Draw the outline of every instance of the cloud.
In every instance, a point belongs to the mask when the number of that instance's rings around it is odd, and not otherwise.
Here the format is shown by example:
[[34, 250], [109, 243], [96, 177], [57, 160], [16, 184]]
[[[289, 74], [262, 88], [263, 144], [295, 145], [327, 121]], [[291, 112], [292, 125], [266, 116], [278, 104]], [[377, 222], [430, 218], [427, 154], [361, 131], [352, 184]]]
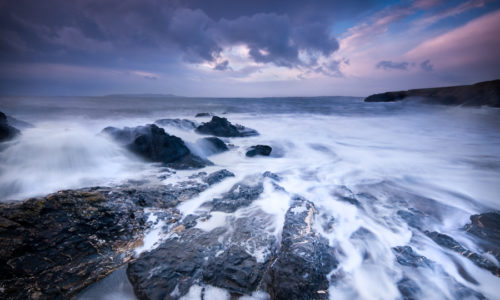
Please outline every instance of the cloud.
[[420, 65], [421, 69], [425, 71], [429, 72], [434, 70], [434, 68], [430, 61], [431, 60], [427, 60], [423, 61]]
[[225, 60], [217, 64], [216, 65], [214, 68], [216, 70], [218, 70], [222, 71], [227, 70], [229, 65], [229, 61], [227, 60]]
[[375, 67], [378, 69], [389, 70], [407, 70], [408, 68], [409, 63], [407, 62], [396, 62], [384, 60], [377, 63]]
[[479, 17], [460, 27], [425, 41], [407, 53], [405, 57], [414, 61], [431, 60], [436, 68], [440, 70], [463, 69], [470, 73], [474, 71], [481, 74], [499, 75], [500, 65], [500, 57], [497, 50], [500, 49], [500, 36], [497, 29], [500, 28], [500, 9], [491, 13]]
[[476, 8], [480, 8], [485, 6], [488, 0], [470, 0], [464, 2], [459, 5], [442, 11], [438, 13], [434, 13], [431, 15], [418, 20], [414, 23], [418, 26], [427, 26], [435, 23], [449, 17], [455, 16]]

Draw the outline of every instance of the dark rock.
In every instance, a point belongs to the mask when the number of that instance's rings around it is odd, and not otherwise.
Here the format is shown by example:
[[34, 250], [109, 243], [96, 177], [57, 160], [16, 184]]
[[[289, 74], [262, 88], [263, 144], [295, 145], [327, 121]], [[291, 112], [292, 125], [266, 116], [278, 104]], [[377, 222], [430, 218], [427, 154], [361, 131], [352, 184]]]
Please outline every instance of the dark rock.
[[473, 215], [470, 217], [471, 223], [466, 225], [464, 229], [469, 233], [478, 238], [480, 246], [487, 251], [491, 253], [500, 261], [500, 212], [490, 212], [477, 215]]
[[263, 173], [263, 177], [266, 177], [278, 182], [282, 180], [281, 179], [280, 176], [276, 174], [269, 171], [267, 171]]
[[225, 169], [223, 169], [212, 173], [207, 176], [204, 180], [208, 185], [212, 185], [220, 182], [226, 178], [228, 177], [232, 177], [236, 176], [231, 172]]
[[196, 128], [196, 132], [203, 134], [212, 135], [222, 137], [245, 137], [258, 135], [258, 132], [240, 125], [234, 125], [229, 122], [226, 118], [222, 118], [215, 116], [213, 116], [210, 122], [207, 122], [202, 124]]
[[198, 113], [194, 116], [197, 117], [209, 117], [213, 116], [213, 114], [208, 112], [200, 112], [202, 113]]
[[134, 248], [140, 244], [143, 231], [146, 225], [143, 210], [135, 206], [131, 197], [121, 197], [112, 201], [107, 198], [109, 191], [98, 189], [83, 189], [75, 191], [63, 191], [40, 198], [30, 199], [21, 203], [0, 204], [0, 285], [2, 289], [0, 294], [3, 299], [69, 298], [88, 285], [100, 279], [121, 266], [132, 258]]
[[488, 270], [496, 276], [500, 278], [500, 268], [498, 267], [492, 262], [478, 254], [467, 249], [451, 237], [447, 235], [436, 232], [425, 231], [424, 233], [435, 242], [439, 245], [443, 247], [456, 252], [470, 260], [479, 267], [483, 268]]
[[483, 105], [495, 107], [500, 107], [500, 80], [493, 80], [469, 85], [446, 87], [419, 89], [410, 90], [406, 91], [388, 92], [380, 94], [375, 94], [365, 98], [365, 102], [391, 102], [411, 98], [419, 98], [420, 100], [430, 104], [454, 105], [479, 106]]
[[20, 134], [20, 132], [17, 128], [13, 127], [8, 124], [7, 116], [4, 113], [0, 112], [0, 142], [2, 142], [7, 141], [12, 139]]
[[427, 267], [432, 268], [433, 262], [428, 259], [415, 253], [411, 247], [407, 246], [400, 246], [392, 248], [396, 256], [398, 263], [404, 266], [415, 267], [413, 268], [422, 267]]
[[253, 157], [257, 155], [265, 156], [269, 156], [272, 150], [273, 149], [269, 146], [265, 145], [254, 145], [256, 146], [251, 146], [246, 153], [246, 156], [249, 157]]
[[140, 126], [133, 128], [126, 127], [122, 129], [111, 127], [104, 128], [102, 132], [107, 134], [131, 151], [139, 155], [144, 158], [154, 162], [161, 162], [169, 165], [170, 167], [179, 169], [194, 168], [200, 168], [212, 163], [191, 153], [183, 141], [179, 138], [175, 136], [169, 135], [163, 129], [153, 124], [144, 126]]
[[229, 150], [229, 149], [224, 141], [216, 137], [208, 137], [197, 140], [197, 145], [201, 147], [207, 155], [211, 155], [221, 153]]
[[327, 240], [319, 236], [312, 229], [315, 214], [316, 214], [314, 205], [310, 202], [301, 198], [297, 198], [293, 202], [291, 206], [286, 213], [282, 236], [281, 247], [276, 259], [270, 266], [266, 279], [266, 291], [270, 294], [272, 299], [328, 299], [328, 288], [329, 284], [327, 276], [338, 264], [334, 254], [333, 249], [329, 247]]
[[190, 130], [195, 129], [198, 125], [197, 123], [187, 119], [180, 119], [176, 118], [178, 119], [164, 119], [156, 120], [154, 123], [161, 126], [169, 126], [185, 130]]
[[412, 280], [406, 277], [404, 277], [404, 278], [397, 282], [397, 286], [402, 296], [402, 299], [407, 300], [413, 300], [420, 299], [421, 290], [416, 283]]
[[[176, 237], [166, 240], [158, 248], [143, 254], [135, 261], [129, 264], [127, 272], [136, 294], [141, 299], [177, 299], [187, 293], [193, 284], [207, 283], [228, 290], [235, 295], [249, 294], [257, 289], [268, 266], [276, 245], [275, 236], [266, 231], [268, 223], [273, 217], [260, 211], [253, 215], [231, 220], [233, 230], [228, 230], [222, 226], [207, 232], [185, 225], [185, 229], [179, 232]], [[269, 253], [260, 262], [250, 253], [259, 250]], [[193, 223], [195, 219], [201, 223], [203, 218], [192, 216], [185, 217], [184, 224]]]
[[231, 188], [229, 192], [223, 194], [221, 198], [216, 198], [212, 200], [212, 210], [214, 211], [233, 212], [242, 207], [245, 207], [249, 205], [260, 196], [260, 195], [264, 190], [262, 180], [258, 180], [258, 182], [254, 183], [245, 183], [241, 182], [236, 184]]

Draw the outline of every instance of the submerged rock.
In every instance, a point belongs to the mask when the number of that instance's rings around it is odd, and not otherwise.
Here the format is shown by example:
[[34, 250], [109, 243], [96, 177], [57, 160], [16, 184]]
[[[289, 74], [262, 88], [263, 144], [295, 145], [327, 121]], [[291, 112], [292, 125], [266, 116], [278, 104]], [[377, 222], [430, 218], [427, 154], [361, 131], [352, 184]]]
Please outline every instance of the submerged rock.
[[163, 119], [157, 120], [153, 123], [160, 125], [161, 126], [169, 126], [174, 127], [185, 130], [190, 130], [195, 129], [198, 124], [197, 123], [187, 119], [177, 119], [179, 118], [174, 119], [170, 119], [166, 118], [168, 119]]
[[0, 142], [2, 142], [10, 140], [20, 134], [20, 131], [16, 128], [8, 124], [8, 120], [6, 115], [2, 112], [0, 112]]
[[498, 267], [492, 262], [478, 254], [467, 249], [451, 237], [442, 233], [425, 231], [424, 233], [436, 243], [441, 246], [448, 249], [458, 253], [463, 256], [470, 260], [479, 267], [483, 268], [488, 270], [496, 276], [500, 278], [500, 268]]
[[404, 266], [415, 267], [413, 268], [422, 267], [427, 267], [432, 268], [433, 262], [423, 256], [421, 256], [414, 252], [412, 248], [408, 246], [399, 246], [393, 248], [398, 263]]
[[229, 150], [228, 146], [220, 139], [216, 137], [207, 137], [205, 138], [200, 139], [196, 142], [206, 153], [206, 155], [211, 155], [221, 153]]
[[222, 137], [246, 137], [259, 135], [257, 131], [240, 125], [234, 125], [225, 118], [221, 118], [216, 116], [213, 116], [210, 122], [207, 122], [202, 124], [196, 128], [196, 132], [203, 134], [212, 135]]
[[232, 177], [236, 176], [231, 172], [226, 169], [222, 169], [222, 170], [217, 171], [210, 174], [205, 178], [204, 179], [204, 183], [205, 181], [208, 185], [212, 185], [220, 182], [226, 178], [228, 177]]
[[296, 198], [286, 213], [282, 236], [282, 240], [280, 250], [275, 261], [272, 263], [266, 276], [266, 291], [270, 294], [272, 299], [328, 299], [328, 291], [329, 281], [327, 276], [338, 264], [332, 248], [328, 245], [328, 241], [317, 234], [312, 228], [316, 212], [313, 203], [301, 198]]
[[221, 211], [230, 213], [235, 211], [240, 208], [245, 207], [249, 205], [261, 195], [264, 190], [262, 180], [257, 180], [259, 181], [253, 183], [249, 183], [241, 182], [234, 185], [232, 187], [229, 191], [223, 194], [221, 198], [216, 198], [212, 200], [212, 211]]
[[253, 157], [257, 155], [265, 156], [269, 156], [272, 150], [272, 149], [270, 146], [266, 145], [254, 145], [256, 146], [251, 146], [246, 153], [246, 156], [249, 157]]
[[69, 298], [83, 288], [103, 277], [121, 266], [132, 258], [134, 248], [141, 243], [142, 232], [145, 227], [143, 210], [135, 206], [131, 197], [108, 201], [106, 193], [89, 189], [73, 191], [63, 191], [40, 198], [30, 199], [22, 203], [0, 204], [0, 287], [1, 285], [0, 297], [4, 299], [38, 299]]
[[120, 129], [113, 127], [106, 127], [102, 132], [107, 134], [131, 151], [139, 155], [144, 158], [154, 162], [162, 162], [173, 168], [183, 169], [190, 168], [201, 168], [212, 163], [193, 154], [180, 138], [167, 134], [164, 129], [152, 124], [147, 124], [149, 125], [132, 128], [127, 127]]

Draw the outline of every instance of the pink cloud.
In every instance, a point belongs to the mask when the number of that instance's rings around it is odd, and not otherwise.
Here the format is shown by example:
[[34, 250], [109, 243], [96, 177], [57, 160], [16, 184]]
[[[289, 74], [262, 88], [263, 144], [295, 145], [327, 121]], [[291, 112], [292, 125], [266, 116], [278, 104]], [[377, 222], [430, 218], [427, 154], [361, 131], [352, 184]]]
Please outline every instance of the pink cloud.
[[460, 68], [469, 72], [473, 71], [475, 66], [476, 71], [484, 70], [485, 71], [496, 69], [500, 69], [500, 36], [497, 29], [500, 28], [500, 10], [493, 12], [473, 20], [463, 26], [441, 35], [426, 41], [407, 53], [405, 57], [411, 60], [425, 60], [430, 59], [436, 70], [442, 70]]

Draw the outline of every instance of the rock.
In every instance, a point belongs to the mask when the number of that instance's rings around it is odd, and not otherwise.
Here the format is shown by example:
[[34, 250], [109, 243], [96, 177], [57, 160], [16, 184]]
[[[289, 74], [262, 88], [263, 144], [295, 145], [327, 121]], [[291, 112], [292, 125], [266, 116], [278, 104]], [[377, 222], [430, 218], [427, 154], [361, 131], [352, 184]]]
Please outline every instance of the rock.
[[166, 118], [168, 119], [164, 119], [156, 120], [154, 123], [161, 126], [169, 126], [185, 130], [191, 130], [196, 128], [198, 124], [197, 123], [187, 119], [177, 119], [179, 118], [174, 119], [170, 119]]
[[200, 112], [202, 113], [198, 113], [194, 116], [197, 117], [209, 117], [213, 116], [213, 114], [208, 112]]
[[417, 98], [429, 104], [456, 105], [475, 106], [479, 106], [483, 105], [495, 107], [500, 107], [500, 80], [493, 80], [469, 85], [446, 87], [419, 89], [415, 89], [406, 91], [388, 92], [380, 94], [375, 94], [365, 98], [365, 102], [389, 102], [398, 101], [410, 98]]
[[215, 116], [213, 116], [210, 122], [203, 123], [196, 128], [196, 132], [202, 134], [212, 135], [222, 137], [245, 137], [254, 136], [258, 135], [258, 132], [240, 125], [234, 125], [229, 122], [226, 118], [222, 118]]
[[406, 277], [404, 277], [404, 278], [398, 281], [397, 284], [398, 289], [402, 295], [402, 299], [407, 300], [413, 300], [420, 299], [421, 290], [416, 283], [412, 280]]
[[[257, 289], [268, 266], [276, 245], [276, 240], [273, 234], [267, 231], [267, 225], [273, 218], [260, 211], [257, 214], [230, 220], [234, 230], [229, 230], [224, 227], [218, 227], [207, 232], [195, 227], [184, 225], [184, 229], [173, 238], [167, 239], [158, 248], [143, 254], [135, 261], [130, 263], [127, 272], [136, 294], [141, 299], [177, 299], [186, 294], [192, 285], [204, 283], [223, 288], [236, 295], [250, 294]], [[252, 252], [269, 253], [260, 260], [256, 259]], [[192, 224], [196, 216], [187, 216], [184, 221], [189, 218], [186, 224]]]
[[2, 289], [0, 294], [3, 299], [32, 299], [41, 297], [45, 299], [70, 298], [80, 290], [110, 273], [124, 264], [132, 258], [134, 248], [141, 243], [142, 232], [146, 226], [143, 210], [135, 206], [131, 197], [122, 197], [109, 202], [107, 191], [87, 189], [73, 191], [63, 191], [40, 198], [30, 199], [21, 203], [0, 204], [0, 220], [2, 220], [0, 228], [0, 285]]
[[205, 137], [207, 138], [203, 138], [196, 141], [196, 144], [202, 148], [206, 154], [207, 155], [211, 155], [221, 153], [229, 150], [229, 149], [225, 143], [220, 139], [216, 137]]
[[204, 179], [204, 183], [205, 181], [208, 185], [212, 185], [220, 182], [226, 178], [228, 177], [232, 177], [236, 176], [231, 172], [226, 169], [222, 169], [222, 170], [217, 171], [210, 174], [205, 178]]
[[259, 181], [253, 183], [249, 183], [241, 182], [234, 185], [227, 193], [223, 194], [221, 198], [216, 198], [212, 200], [212, 211], [221, 211], [229, 213], [235, 211], [240, 208], [245, 207], [249, 205], [260, 196], [264, 190], [262, 180], [257, 180]]
[[432, 268], [433, 262], [426, 258], [415, 253], [411, 247], [407, 246], [399, 246], [393, 248], [398, 263], [404, 266], [415, 267], [413, 268], [421, 267], [425, 267]]
[[480, 239], [479, 243], [482, 248], [491, 253], [500, 261], [500, 212], [496, 211], [497, 212], [490, 212], [477, 215], [473, 215], [470, 217], [471, 223], [464, 226], [464, 228], [467, 232]]
[[16, 128], [9, 125], [8, 122], [7, 116], [2, 112], [0, 112], [0, 142], [2, 142], [7, 141], [12, 139], [20, 134], [20, 131]]
[[265, 145], [254, 145], [256, 146], [251, 146], [246, 153], [246, 156], [249, 157], [253, 157], [257, 155], [265, 156], [269, 156], [272, 150], [273, 149], [269, 146]]
[[163, 129], [153, 124], [147, 124], [149, 125], [132, 128], [127, 127], [120, 129], [113, 127], [106, 127], [102, 132], [108, 135], [131, 151], [146, 159], [155, 162], [162, 162], [173, 168], [181, 169], [192, 168], [201, 168], [212, 163], [191, 153], [183, 141], [179, 138], [175, 136], [169, 135]]
[[313, 231], [313, 223], [316, 212], [313, 203], [301, 198], [296, 198], [286, 213], [280, 250], [275, 261], [271, 263], [269, 270], [265, 277], [266, 283], [266, 291], [270, 294], [272, 299], [328, 299], [328, 292], [329, 282], [327, 276], [338, 264], [332, 248], [328, 246], [328, 241]]
[[483, 268], [490, 271], [493, 274], [498, 277], [500, 277], [500, 268], [495, 265], [494, 263], [478, 254], [467, 249], [451, 237], [442, 233], [425, 231], [424, 233], [435, 242], [439, 245], [443, 247], [458, 253], [463, 256], [470, 260], [479, 267]]
[[34, 125], [25, 121], [21, 120], [18, 119], [11, 116], [7, 115], [7, 120], [8, 124], [22, 130], [23, 129], [36, 127]]

